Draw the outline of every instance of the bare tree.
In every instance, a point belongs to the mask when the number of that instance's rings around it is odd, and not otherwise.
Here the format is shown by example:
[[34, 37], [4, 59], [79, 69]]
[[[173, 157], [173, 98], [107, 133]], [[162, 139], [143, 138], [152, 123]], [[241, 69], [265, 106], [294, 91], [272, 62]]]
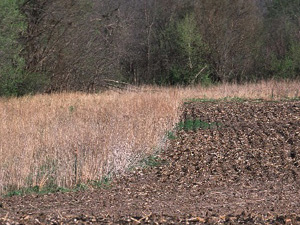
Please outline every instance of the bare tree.
[[118, 64], [115, 53], [117, 32], [119, 29], [118, 4], [109, 4], [105, 1], [62, 0], [64, 1], [29, 0], [23, 5], [23, 10], [27, 16], [29, 24], [27, 31], [26, 42], [26, 53], [27, 69], [35, 72], [46, 73], [50, 81], [48, 87], [48, 91], [66, 90], [92, 90], [99, 89], [103, 83], [103, 78], [108, 77], [112, 78], [117, 76]]
[[198, 23], [201, 29], [201, 32], [206, 42], [212, 50], [211, 58], [218, 80], [225, 81], [245, 79], [252, 67], [254, 62], [253, 57], [257, 42], [257, 35], [261, 25], [261, 17], [260, 12], [255, 1], [249, 0], [218, 0], [214, 1], [204, 0], [196, 4], [196, 8]]

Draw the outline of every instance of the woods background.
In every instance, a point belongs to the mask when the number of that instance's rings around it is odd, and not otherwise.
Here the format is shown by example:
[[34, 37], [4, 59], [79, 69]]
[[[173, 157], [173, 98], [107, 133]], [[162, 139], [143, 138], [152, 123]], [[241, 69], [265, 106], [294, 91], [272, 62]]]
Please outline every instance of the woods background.
[[133, 84], [185, 85], [196, 84], [208, 85], [219, 82], [235, 82], [239, 83], [264, 79], [296, 79], [300, 77], [300, 0], [148, 0], [0, 0], [0, 96], [18, 96], [30, 93], [64, 91], [98, 91], [104, 88], [107, 80], [115, 80]]

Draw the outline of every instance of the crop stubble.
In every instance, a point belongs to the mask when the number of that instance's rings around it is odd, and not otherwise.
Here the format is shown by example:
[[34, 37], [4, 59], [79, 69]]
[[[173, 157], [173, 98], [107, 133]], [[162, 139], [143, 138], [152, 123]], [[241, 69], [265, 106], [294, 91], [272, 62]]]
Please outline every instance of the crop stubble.
[[230, 102], [218, 101], [216, 102], [191, 102], [184, 105], [181, 120], [199, 120], [209, 123], [216, 123], [220, 125], [209, 129], [185, 130], [177, 130], [175, 139], [170, 141], [168, 149], [161, 153], [160, 157], [165, 164], [152, 168], [139, 168], [113, 181], [112, 188], [105, 190], [98, 190], [64, 194], [60, 193], [41, 196], [29, 196], [0, 199], [0, 222], [18, 223], [65, 223], [134, 224], [176, 224], [180, 223], [193, 224], [215, 224], [219, 223], [232, 224], [237, 223], [252, 224], [256, 223], [261, 224], [295, 224], [300, 223], [300, 101], [280, 101], [276, 102], [258, 101]]

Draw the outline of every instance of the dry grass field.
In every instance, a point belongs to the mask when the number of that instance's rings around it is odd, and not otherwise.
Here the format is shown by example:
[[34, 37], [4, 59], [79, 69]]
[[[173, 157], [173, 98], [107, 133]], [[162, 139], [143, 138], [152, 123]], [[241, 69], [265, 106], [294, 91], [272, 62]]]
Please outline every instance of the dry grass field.
[[0, 98], [0, 194], [23, 187], [55, 185], [63, 187], [71, 187], [78, 183], [86, 183], [93, 180], [99, 180], [104, 176], [123, 173], [129, 167], [133, 165], [141, 158], [165, 147], [166, 143], [166, 132], [172, 129], [179, 119], [180, 113], [180, 107], [185, 99], [192, 98], [200, 98], [215, 99], [229, 97], [249, 98], [253, 99], [258, 98], [273, 100], [288, 98], [298, 98], [300, 94], [300, 82], [281, 82], [270, 81], [254, 84], [237, 85], [233, 84], [224, 84], [206, 88], [202, 87], [176, 88], [144, 87], [134, 92], [129, 90], [121, 92], [110, 91], [98, 94], [72, 93], [66, 93], [46, 95], [27, 96], [20, 98]]

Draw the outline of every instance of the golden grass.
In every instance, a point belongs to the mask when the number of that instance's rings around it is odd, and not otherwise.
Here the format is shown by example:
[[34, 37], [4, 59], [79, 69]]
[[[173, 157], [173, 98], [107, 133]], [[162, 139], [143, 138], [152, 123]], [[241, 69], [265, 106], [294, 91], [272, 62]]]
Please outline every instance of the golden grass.
[[[178, 120], [180, 113], [178, 109], [184, 99], [189, 98], [217, 98], [232, 97], [274, 99], [299, 97], [300, 82], [280, 82], [271, 81], [254, 84], [239, 85], [233, 84], [224, 84], [207, 88], [200, 87], [176, 88], [143, 87], [139, 92], [125, 91], [121, 93], [111, 91], [100, 94], [68, 93], [30, 96], [10, 99], [0, 98], [0, 194], [12, 189], [37, 185], [41, 187], [52, 182], [59, 186], [70, 187], [79, 182], [85, 183], [90, 180], [99, 180], [102, 176], [112, 173], [122, 173], [145, 154], [150, 154], [158, 148], [163, 148], [166, 143], [165, 136], [166, 131], [171, 129]], [[75, 163], [77, 159], [77, 177], [75, 177]]]

